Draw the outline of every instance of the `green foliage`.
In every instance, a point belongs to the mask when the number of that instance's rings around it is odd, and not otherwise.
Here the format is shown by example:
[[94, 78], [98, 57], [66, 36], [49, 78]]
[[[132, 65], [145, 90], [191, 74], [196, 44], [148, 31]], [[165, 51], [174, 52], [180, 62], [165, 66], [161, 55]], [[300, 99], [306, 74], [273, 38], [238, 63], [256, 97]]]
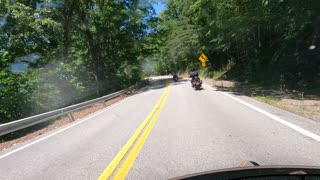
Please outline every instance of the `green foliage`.
[[[294, 88], [302, 93], [311, 89], [318, 90], [320, 75], [320, 53], [319, 49], [320, 35], [320, 3], [316, 0], [297, 1], [241, 0], [226, 1], [222, 0], [170, 0], [166, 2], [167, 7], [157, 18], [149, 2], [132, 0], [125, 1], [65, 0], [50, 1], [42, 0], [34, 1], [20, 0], [12, 1], [6, 0], [0, 2], [0, 123], [7, 122], [61, 107], [113, 92], [136, 82], [146, 75], [155, 74], [169, 74], [175, 71], [185, 72], [192, 68], [202, 69], [200, 73], [206, 76], [217, 78], [234, 78], [266, 84], [277, 84], [281, 89]], [[202, 68], [198, 60], [201, 53], [205, 53], [208, 57], [207, 68]], [[128, 66], [133, 70], [129, 76], [123, 72]], [[317, 48], [311, 50], [307, 49], [312, 45]]]
[[254, 98], [260, 101], [270, 104], [276, 106], [274, 105], [278, 105], [277, 104], [280, 100], [276, 98], [272, 97], [258, 96], [253, 96]]
[[[85, 1], [69, 0], [47, 1], [43, 0], [33, 1], [18, 0], [16, 1], [0, 1], [0, 119], [0, 123], [8, 122], [21, 118], [59, 108], [112, 92], [128, 86], [141, 80], [143, 74], [140, 65], [141, 58], [147, 54], [147, 49], [143, 48], [148, 37], [148, 30], [152, 31], [152, 27], [156, 20], [154, 16], [152, 6], [147, 3], [142, 4], [137, 1], [97, 1], [91, 0]], [[125, 67], [131, 67], [132, 73], [128, 76], [124, 72]]]
[[[181, 71], [191, 67], [200, 68], [200, 64], [198, 58], [202, 52], [209, 57], [206, 70], [201, 70], [204, 75], [216, 77], [222, 77], [226, 76], [231, 77], [243, 78], [247, 80], [252, 80], [266, 84], [283, 84], [287, 88], [291, 88], [300, 89], [304, 91], [320, 78], [320, 53], [319, 49], [320, 35], [320, 4], [318, 0], [296, 1], [279, 1], [257, 0], [258, 1], [242, 0], [227, 1], [223, 0], [197, 0], [193, 1], [183, 0], [171, 0], [167, 2], [168, 8], [161, 14], [157, 34], [152, 42], [156, 45], [154, 57], [156, 68], [154, 73], [158, 74], [163, 71], [160, 67], [168, 68], [160, 64], [168, 62], [169, 68]], [[233, 67], [228, 69], [228, 63], [231, 58], [234, 63]], [[312, 51], [308, 49], [312, 44], [318, 47]], [[225, 72], [230, 70], [234, 72]]]

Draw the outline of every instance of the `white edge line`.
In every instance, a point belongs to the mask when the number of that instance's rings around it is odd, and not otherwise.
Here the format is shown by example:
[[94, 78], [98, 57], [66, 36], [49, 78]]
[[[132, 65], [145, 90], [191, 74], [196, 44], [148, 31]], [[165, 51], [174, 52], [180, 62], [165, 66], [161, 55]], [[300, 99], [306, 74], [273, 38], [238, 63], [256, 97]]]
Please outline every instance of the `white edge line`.
[[14, 150], [4, 154], [0, 156], [0, 159], [4, 158], [8, 156], [24, 149], [42, 141], [60, 133], [69, 129], [86, 121], [98, 115], [103, 113], [108, 110], [117, 106], [124, 102], [125, 102], [134, 97], [135, 96], [131, 96], [131, 97], [126, 98], [104, 109], [99, 112], [97, 112], [86, 118], [79, 121], [64, 128], [46, 136], [39, 139], [23, 146]]
[[239, 99], [225, 92], [219, 92], [239, 102], [240, 103], [245, 105], [265, 115], [282, 124], [290, 128], [299, 132], [300, 133], [313, 139], [320, 142], [320, 136], [313, 133], [298, 126], [282, 119], [263, 110], [246, 102]]

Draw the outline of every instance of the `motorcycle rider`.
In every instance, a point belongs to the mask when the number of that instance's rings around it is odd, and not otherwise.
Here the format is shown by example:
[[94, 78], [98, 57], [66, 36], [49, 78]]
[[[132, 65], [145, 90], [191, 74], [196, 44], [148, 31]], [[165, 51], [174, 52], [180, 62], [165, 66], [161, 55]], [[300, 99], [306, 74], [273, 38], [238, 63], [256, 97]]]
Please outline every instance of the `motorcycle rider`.
[[189, 74], [189, 76], [191, 79], [192, 88], [194, 86], [193, 83], [196, 77], [200, 76], [199, 75], [195, 69], [193, 68], [192, 68]]
[[173, 79], [174, 81], [178, 81], [178, 76], [176, 71], [173, 71], [172, 75], [173, 73]]

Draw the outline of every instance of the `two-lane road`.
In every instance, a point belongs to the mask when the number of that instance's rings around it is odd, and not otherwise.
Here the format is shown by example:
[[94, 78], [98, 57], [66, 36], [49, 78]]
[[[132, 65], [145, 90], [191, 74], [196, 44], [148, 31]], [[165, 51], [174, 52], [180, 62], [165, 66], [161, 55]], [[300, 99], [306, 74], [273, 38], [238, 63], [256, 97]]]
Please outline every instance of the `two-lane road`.
[[[320, 166], [320, 144], [318, 140], [320, 133], [320, 124], [315, 122], [269, 106], [246, 97], [218, 91], [211, 87], [204, 85], [204, 90], [196, 91], [190, 87], [190, 82], [183, 80], [166, 86], [166, 79], [156, 78], [151, 81], [151, 85], [135, 95], [79, 121], [15, 146], [5, 151], [0, 154], [0, 179], [96, 179], [100, 177], [114, 164], [114, 168], [109, 177], [118, 177], [130, 179], [164, 179], [204, 171], [239, 166], [243, 160], [253, 160], [262, 165], [313, 165]], [[119, 161], [115, 163], [117, 157], [122, 157]], [[123, 174], [123, 170], [128, 169], [127, 173]], [[119, 155], [124, 152], [123, 157]], [[134, 140], [130, 145], [130, 140]]]

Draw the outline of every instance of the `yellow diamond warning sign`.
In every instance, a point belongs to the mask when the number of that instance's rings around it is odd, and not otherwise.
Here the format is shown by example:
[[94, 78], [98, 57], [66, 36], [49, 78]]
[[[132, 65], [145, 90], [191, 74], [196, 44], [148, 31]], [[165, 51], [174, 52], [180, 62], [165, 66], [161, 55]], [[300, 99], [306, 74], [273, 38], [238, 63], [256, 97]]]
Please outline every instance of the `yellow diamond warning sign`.
[[198, 58], [200, 62], [205, 63], [206, 62], [208, 58], [207, 57], [203, 52], [199, 58]]
[[202, 53], [199, 58], [198, 58], [201, 63], [202, 68], [203, 67], [206, 67], [206, 61], [208, 60], [207, 56], [203, 53]]

